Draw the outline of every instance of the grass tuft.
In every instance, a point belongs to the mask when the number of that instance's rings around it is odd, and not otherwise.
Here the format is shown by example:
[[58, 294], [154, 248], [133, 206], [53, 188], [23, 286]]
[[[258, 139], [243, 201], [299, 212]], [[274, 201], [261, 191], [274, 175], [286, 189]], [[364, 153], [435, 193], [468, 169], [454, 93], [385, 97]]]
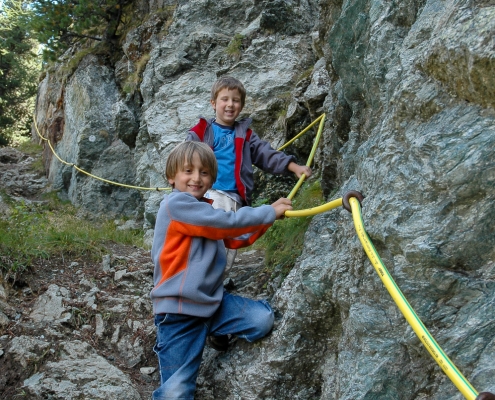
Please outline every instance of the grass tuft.
[[9, 279], [16, 281], [38, 260], [61, 256], [85, 257], [87, 260], [98, 261], [105, 253], [104, 243], [110, 241], [143, 247], [143, 232], [139, 230], [117, 230], [113, 221], [105, 220], [101, 222], [87, 221], [78, 218], [76, 208], [69, 203], [63, 203], [53, 192], [46, 195], [45, 201], [39, 202], [16, 202], [3, 192], [1, 196], [4, 204], [8, 206], [8, 219], [0, 219], [0, 272]]
[[242, 44], [244, 37], [242, 34], [236, 33], [230, 42], [225, 50], [226, 54], [235, 58], [239, 59], [241, 55], [242, 51]]
[[133, 94], [137, 90], [138, 90], [142, 80], [142, 75], [147, 64], [150, 59], [150, 54], [146, 53], [135, 63], [134, 67], [135, 69], [133, 73], [129, 74], [123, 86], [123, 93]]
[[[304, 235], [313, 217], [309, 216], [307, 217], [294, 217], [276, 221], [272, 227], [256, 242], [255, 246], [265, 250], [265, 267], [267, 271], [271, 272], [272, 276], [279, 275], [285, 278], [293, 267], [297, 259], [301, 255], [304, 244]], [[324, 203], [321, 187], [319, 182], [315, 182], [310, 184], [304, 184], [298, 192], [292, 203], [295, 210], [315, 207]]]

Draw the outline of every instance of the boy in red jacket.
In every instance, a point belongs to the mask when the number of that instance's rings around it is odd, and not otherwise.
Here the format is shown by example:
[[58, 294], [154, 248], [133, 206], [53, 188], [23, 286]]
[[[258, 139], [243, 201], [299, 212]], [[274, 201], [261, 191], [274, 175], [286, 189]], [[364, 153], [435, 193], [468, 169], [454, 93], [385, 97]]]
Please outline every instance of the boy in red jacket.
[[[312, 173], [311, 168], [305, 165], [298, 165], [294, 157], [273, 149], [269, 143], [260, 139], [257, 134], [250, 129], [251, 119], [247, 118], [237, 120], [245, 104], [246, 91], [243, 85], [238, 79], [228, 76], [222, 76], [212, 85], [210, 102], [215, 113], [215, 118], [207, 119], [201, 117], [199, 123], [189, 130], [186, 140], [204, 142], [212, 148], [218, 162], [218, 174], [211, 189], [206, 193], [205, 197], [214, 200], [213, 207], [229, 211], [236, 211], [245, 205], [251, 205], [254, 185], [253, 170], [254, 165], [266, 172], [277, 175], [294, 173], [299, 179], [303, 174], [309, 178]], [[210, 339], [209, 344], [218, 350], [226, 349], [228, 342], [228, 337], [217, 336]], [[227, 249], [227, 272], [232, 267], [236, 254], [236, 249]]]
[[200, 122], [189, 131], [186, 140], [206, 142], [213, 150], [218, 162], [218, 175], [207, 197], [212, 198], [223, 197], [222, 202], [232, 201], [230, 209], [237, 209], [245, 205], [251, 205], [254, 184], [253, 177], [253, 164], [264, 171], [277, 175], [294, 173], [299, 179], [303, 173], [309, 178], [312, 173], [311, 168], [305, 165], [298, 165], [294, 157], [273, 149], [269, 143], [260, 139], [249, 127], [252, 121], [249, 117], [236, 121], [245, 105], [246, 91], [242, 83], [235, 78], [228, 76], [222, 76], [214, 84], [211, 90], [211, 98], [210, 102], [215, 112], [215, 118], [210, 119], [200, 118]]

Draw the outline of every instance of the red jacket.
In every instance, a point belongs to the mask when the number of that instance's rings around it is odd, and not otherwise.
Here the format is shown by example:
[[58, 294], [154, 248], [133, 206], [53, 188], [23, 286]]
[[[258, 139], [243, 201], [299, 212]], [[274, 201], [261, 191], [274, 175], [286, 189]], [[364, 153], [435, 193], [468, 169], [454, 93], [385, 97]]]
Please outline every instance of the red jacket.
[[[252, 121], [249, 117], [235, 122], [235, 137], [234, 141], [236, 157], [235, 158], [235, 177], [238, 193], [243, 198], [247, 205], [251, 205], [252, 199], [252, 193], [254, 186], [253, 169], [252, 164], [264, 171], [273, 174], [289, 174], [288, 167], [289, 163], [295, 161], [295, 157], [273, 149], [269, 143], [259, 138], [249, 127]], [[199, 123], [188, 131], [187, 140], [204, 142], [213, 148], [214, 136], [212, 125], [214, 118], [208, 120], [201, 117]]]

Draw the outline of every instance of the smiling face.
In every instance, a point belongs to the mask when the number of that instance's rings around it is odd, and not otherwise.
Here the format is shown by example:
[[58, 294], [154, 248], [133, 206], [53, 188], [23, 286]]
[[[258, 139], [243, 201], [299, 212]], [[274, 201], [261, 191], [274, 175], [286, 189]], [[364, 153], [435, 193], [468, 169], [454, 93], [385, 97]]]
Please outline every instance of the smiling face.
[[243, 107], [240, 93], [238, 89], [234, 89], [222, 88], [218, 93], [215, 100], [211, 100], [211, 105], [215, 111], [217, 123], [226, 126], [233, 126]]
[[176, 189], [182, 192], [186, 192], [191, 194], [198, 200], [202, 198], [208, 189], [209, 190], [212, 186], [213, 182], [213, 178], [208, 168], [204, 167], [197, 152], [194, 152], [189, 163], [186, 159], [181, 169], [177, 171], [174, 177], [168, 179], [168, 182]]

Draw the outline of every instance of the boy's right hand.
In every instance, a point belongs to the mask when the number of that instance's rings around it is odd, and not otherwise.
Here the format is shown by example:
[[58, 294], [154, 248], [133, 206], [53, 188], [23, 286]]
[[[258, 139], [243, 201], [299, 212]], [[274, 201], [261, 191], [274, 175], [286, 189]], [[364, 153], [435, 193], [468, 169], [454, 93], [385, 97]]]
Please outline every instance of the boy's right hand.
[[276, 214], [276, 219], [280, 219], [284, 217], [285, 212], [289, 210], [292, 210], [291, 202], [292, 201], [286, 198], [281, 198], [275, 202], [271, 205], [275, 210]]

